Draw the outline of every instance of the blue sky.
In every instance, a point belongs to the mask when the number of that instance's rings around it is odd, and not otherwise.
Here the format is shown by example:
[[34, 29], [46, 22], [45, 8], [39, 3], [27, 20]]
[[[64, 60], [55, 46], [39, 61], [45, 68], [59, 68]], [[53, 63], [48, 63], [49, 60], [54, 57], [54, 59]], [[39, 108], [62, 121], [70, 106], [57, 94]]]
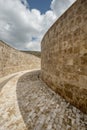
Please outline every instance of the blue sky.
[[40, 51], [41, 49], [41, 41], [44, 35], [47, 31], [58, 18], [76, 1], [74, 0], [0, 0], [0, 40], [1, 40], [12, 46], [17, 49], [22, 50], [33, 50]]
[[41, 13], [45, 13], [47, 10], [50, 10], [50, 5], [52, 0], [27, 0], [28, 4], [29, 2], [30, 8], [30, 9], [35, 8], [39, 10], [40, 10]]

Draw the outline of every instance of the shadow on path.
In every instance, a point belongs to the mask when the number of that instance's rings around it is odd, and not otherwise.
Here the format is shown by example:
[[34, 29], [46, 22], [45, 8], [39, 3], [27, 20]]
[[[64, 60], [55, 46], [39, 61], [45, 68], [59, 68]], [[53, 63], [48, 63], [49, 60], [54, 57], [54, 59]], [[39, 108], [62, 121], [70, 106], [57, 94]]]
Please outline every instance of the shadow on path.
[[31, 71], [33, 72], [29, 72], [20, 77], [18, 81], [16, 90], [17, 98], [18, 103], [20, 111], [24, 121], [27, 128], [27, 130], [70, 130], [68, 129], [77, 130], [86, 130], [86, 121], [87, 117], [85, 117], [85, 115], [77, 109], [64, 100], [63, 98], [53, 92], [44, 82], [40, 80], [40, 71]]

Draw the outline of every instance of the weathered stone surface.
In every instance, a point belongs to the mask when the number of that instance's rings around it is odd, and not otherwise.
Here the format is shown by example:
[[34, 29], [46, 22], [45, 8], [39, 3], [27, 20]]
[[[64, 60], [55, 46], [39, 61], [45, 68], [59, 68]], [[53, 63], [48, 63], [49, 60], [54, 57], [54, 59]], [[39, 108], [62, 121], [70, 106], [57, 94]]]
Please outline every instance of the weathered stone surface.
[[[40, 78], [40, 71], [34, 71], [34, 70], [30, 72], [19, 72], [6, 83], [3, 87], [0, 93], [0, 130], [87, 130], [87, 115], [82, 112], [78, 109], [73, 106], [60, 96], [51, 90]], [[0, 81], [1, 83], [1, 79]]]
[[19, 51], [11, 47], [4, 43], [5, 42], [0, 41], [0, 77], [2, 77], [9, 74], [20, 71], [24, 70], [28, 70], [36, 68], [38, 68], [36, 69], [40, 68], [40, 58], [37, 57], [30, 54], [27, 54]]
[[42, 57], [41, 55], [42, 61], [41, 60], [42, 67], [42, 78], [51, 88], [62, 96], [66, 98], [66, 100], [70, 102], [76, 106], [84, 112], [87, 113], [87, 0], [78, 0], [56, 21], [56, 22], [48, 31], [45, 35], [42, 41], [42, 47], [41, 45], [42, 53]]

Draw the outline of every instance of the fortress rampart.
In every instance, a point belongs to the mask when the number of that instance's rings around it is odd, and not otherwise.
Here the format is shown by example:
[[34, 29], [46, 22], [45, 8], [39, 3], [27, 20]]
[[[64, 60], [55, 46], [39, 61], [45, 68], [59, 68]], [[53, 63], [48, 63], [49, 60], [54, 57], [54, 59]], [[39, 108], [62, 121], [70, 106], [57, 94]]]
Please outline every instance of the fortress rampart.
[[13, 48], [1, 41], [0, 42], [0, 77], [6, 76], [6, 75], [20, 71], [34, 69], [36, 69], [34, 68], [39, 69], [40, 67], [40, 58], [37, 57], [30, 54], [27, 54], [17, 50]]
[[57, 93], [58, 93], [63, 97], [69, 102], [74, 105], [81, 110], [86, 113], [87, 113], [87, 0], [78, 0], [61, 16], [47, 32], [44, 37], [42, 41], [41, 50], [42, 48], [42, 52], [41, 59], [42, 57], [41, 66], [42, 69], [41, 74], [42, 78], [48, 85], [50, 87]]

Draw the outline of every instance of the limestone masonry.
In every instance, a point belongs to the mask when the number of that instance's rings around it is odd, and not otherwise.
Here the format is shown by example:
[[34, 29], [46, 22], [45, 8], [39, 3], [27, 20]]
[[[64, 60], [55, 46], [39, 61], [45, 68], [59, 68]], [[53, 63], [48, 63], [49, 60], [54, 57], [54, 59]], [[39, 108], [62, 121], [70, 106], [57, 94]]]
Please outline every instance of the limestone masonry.
[[42, 58], [41, 64], [42, 68], [42, 78], [54, 91], [58, 93], [62, 96], [68, 101], [72, 104], [73, 104], [81, 110], [86, 113], [87, 113], [87, 0], [78, 0], [58, 19], [55, 23], [48, 31], [45, 35], [42, 41], [42, 45], [41, 46], [42, 50], [42, 54], [41, 58]]
[[0, 42], [0, 77], [16, 72], [24, 70], [27, 70], [37, 68], [37, 69], [40, 68], [40, 58], [37, 57], [30, 54], [27, 54], [19, 51], [15, 49], [14, 49], [8, 45], [1, 41]]

